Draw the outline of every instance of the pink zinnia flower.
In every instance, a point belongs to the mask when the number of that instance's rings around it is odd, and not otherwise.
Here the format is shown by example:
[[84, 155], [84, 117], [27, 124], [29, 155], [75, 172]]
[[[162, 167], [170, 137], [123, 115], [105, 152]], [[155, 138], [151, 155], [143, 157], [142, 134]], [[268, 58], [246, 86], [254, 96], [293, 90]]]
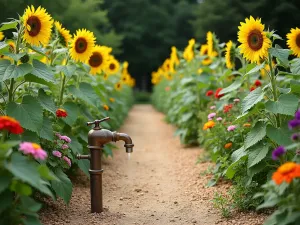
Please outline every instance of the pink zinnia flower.
[[211, 119], [215, 117], [216, 115], [216, 113], [211, 113], [208, 115], [208, 119]]
[[64, 144], [60, 147], [64, 150], [64, 149], [68, 149], [70, 147], [68, 145]]
[[222, 117], [219, 117], [215, 120], [219, 121], [222, 121]]
[[71, 168], [71, 161], [68, 157], [64, 156], [63, 159], [63, 160], [67, 162], [67, 163]]
[[211, 106], [210, 109], [212, 110], [216, 108], [216, 106]]
[[232, 131], [236, 129], [236, 126], [234, 125], [230, 125], [227, 129], [228, 131]]
[[239, 101], [241, 100], [237, 98], [233, 100], [235, 103], [241, 102]]
[[52, 152], [53, 155], [59, 158], [63, 157], [62, 156], [62, 153], [56, 150]]
[[68, 143], [72, 142], [71, 141], [71, 139], [67, 136], [60, 136], [59, 139], [64, 141]]
[[32, 155], [35, 159], [39, 159], [44, 160], [47, 158], [47, 152], [42, 149], [41, 146], [35, 143], [28, 142], [24, 142], [20, 144], [19, 150], [23, 152], [26, 155]]
[[61, 133], [60, 135], [58, 132], [54, 134], [59, 138], [61, 137]]

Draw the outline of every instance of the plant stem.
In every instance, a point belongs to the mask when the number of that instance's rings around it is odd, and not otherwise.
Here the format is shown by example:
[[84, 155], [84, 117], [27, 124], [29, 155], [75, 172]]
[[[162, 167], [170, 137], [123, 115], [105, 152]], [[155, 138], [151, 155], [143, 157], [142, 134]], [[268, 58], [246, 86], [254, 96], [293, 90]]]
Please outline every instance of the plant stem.
[[[272, 88], [273, 100], [274, 101], [278, 101], [277, 89], [276, 82], [276, 78], [273, 68], [272, 62], [272, 58], [269, 52], [268, 57], [268, 61], [270, 69], [270, 79]], [[275, 115], [277, 124], [277, 128], [280, 127], [280, 116], [281, 115], [277, 114]]]
[[61, 75], [62, 79], [60, 93], [59, 102], [59, 106], [61, 106], [63, 100], [63, 96], [65, 85], [66, 77], [62, 72]]
[[14, 89], [14, 79], [13, 77], [10, 81], [10, 86], [8, 92], [8, 98], [9, 96], [8, 101], [8, 102], [12, 102], [14, 99], [13, 95]]

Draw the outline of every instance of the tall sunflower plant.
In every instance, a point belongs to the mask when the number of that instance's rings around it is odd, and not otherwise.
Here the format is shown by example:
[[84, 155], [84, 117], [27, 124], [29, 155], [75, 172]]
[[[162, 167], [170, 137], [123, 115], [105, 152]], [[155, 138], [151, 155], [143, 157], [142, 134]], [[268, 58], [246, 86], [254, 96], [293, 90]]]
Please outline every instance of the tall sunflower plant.
[[[88, 175], [89, 164], [85, 160], [78, 161], [75, 156], [86, 151], [88, 129], [84, 124], [89, 121], [108, 116], [113, 118], [112, 122], [103, 124], [106, 128], [117, 129], [123, 122], [132, 104], [132, 90], [135, 80], [129, 75], [127, 62], [122, 65], [113, 57], [111, 48], [97, 45], [96, 40], [92, 32], [85, 29], [80, 29], [73, 35], [60, 23], [52, 18], [44, 8], [29, 6], [18, 20], [14, 20], [0, 25], [1, 40], [0, 45], [0, 111], [1, 117], [9, 117], [11, 121], [17, 121], [23, 130], [21, 133], [7, 132], [2, 133], [1, 137], [8, 150], [12, 152], [12, 156], [7, 158], [8, 162], [14, 159], [15, 151], [35, 162], [27, 166], [33, 174], [39, 173], [48, 191], [37, 190], [54, 198], [61, 197], [67, 204], [70, 200], [72, 191], [72, 184], [66, 173], [78, 167]], [[21, 175], [16, 173], [18, 169], [15, 164], [9, 164], [12, 172], [12, 178], [21, 181], [13, 183], [15, 188], [11, 189], [12, 181], [1, 176], [0, 181], [6, 182], [13, 196], [23, 185], [26, 190], [30, 187], [36, 188], [38, 184], [34, 183], [31, 179], [30, 173]], [[48, 157], [43, 157], [42, 161], [27, 152], [42, 149]], [[105, 156], [112, 156], [112, 150], [115, 146], [107, 146], [104, 151]], [[18, 143], [34, 143], [23, 145], [26, 147], [18, 147]], [[23, 223], [24, 221], [18, 220], [15, 224]], [[25, 199], [24, 204], [32, 200]], [[5, 144], [13, 141], [14, 145]], [[17, 205], [21, 201], [15, 201]], [[23, 219], [24, 214], [20, 213]], [[38, 217], [34, 214], [37, 221]]]

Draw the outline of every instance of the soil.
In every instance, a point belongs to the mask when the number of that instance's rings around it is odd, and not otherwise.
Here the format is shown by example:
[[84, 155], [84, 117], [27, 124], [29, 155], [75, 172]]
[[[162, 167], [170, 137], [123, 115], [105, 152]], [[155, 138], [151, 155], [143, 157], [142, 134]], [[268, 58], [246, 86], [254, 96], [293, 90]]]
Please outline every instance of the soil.
[[186, 148], [180, 144], [179, 138], [174, 136], [175, 128], [164, 122], [164, 115], [156, 111], [149, 105], [135, 105], [120, 131], [124, 132], [130, 135], [135, 145], [129, 160], [122, 143], [118, 143], [119, 149], [114, 151], [114, 158], [103, 159], [103, 184], [104, 212], [98, 214], [90, 212], [90, 205], [89, 180], [83, 173], [75, 180], [71, 203], [67, 206], [60, 200], [56, 202], [48, 202], [46, 207], [41, 211], [41, 220], [44, 225], [59, 225], [64, 224], [83, 225], [164, 225], [168, 224], [177, 225], [191, 225], [195, 224], [206, 225], [218, 224], [223, 225], [255, 225], [262, 224], [266, 216], [262, 214], [250, 213], [236, 213], [229, 219], [222, 218], [220, 212], [213, 207], [212, 201], [215, 192], [225, 193], [230, 189], [230, 184], [224, 182], [214, 187], [207, 188], [206, 185], [212, 175], [202, 175], [212, 164], [207, 162], [196, 164], [197, 159], [204, 151], [198, 147]]

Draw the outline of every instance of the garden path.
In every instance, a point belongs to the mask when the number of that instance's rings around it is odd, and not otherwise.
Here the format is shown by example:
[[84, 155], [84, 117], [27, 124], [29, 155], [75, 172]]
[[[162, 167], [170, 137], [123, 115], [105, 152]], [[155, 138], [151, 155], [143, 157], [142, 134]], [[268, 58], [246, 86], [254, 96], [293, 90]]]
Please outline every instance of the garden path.
[[64, 224], [85, 225], [90, 225], [94, 224], [101, 225], [165, 225], [169, 224], [176, 225], [183, 225], [198, 224], [203, 225], [224, 224], [262, 224], [261, 218], [253, 214], [238, 214], [231, 220], [221, 219], [220, 215], [212, 206], [211, 200], [216, 192], [226, 192], [229, 188], [229, 184], [224, 183], [215, 187], [207, 188], [205, 187], [211, 175], [201, 175], [212, 164], [208, 163], [194, 164], [202, 150], [196, 147], [186, 148], [180, 145], [179, 138], [173, 136], [175, 128], [163, 122], [164, 115], [156, 111], [149, 105], [135, 105], [131, 111], [121, 131], [130, 135], [135, 145], [134, 150], [129, 161], [122, 142], [119, 146], [119, 150], [114, 151], [114, 158], [105, 159], [103, 163], [104, 172], [103, 179], [104, 212], [100, 214], [90, 214], [89, 182], [83, 174], [75, 180], [73, 195], [69, 206], [65, 206], [61, 201], [49, 203], [48, 207], [42, 211], [41, 216], [42, 223], [46, 225]]

